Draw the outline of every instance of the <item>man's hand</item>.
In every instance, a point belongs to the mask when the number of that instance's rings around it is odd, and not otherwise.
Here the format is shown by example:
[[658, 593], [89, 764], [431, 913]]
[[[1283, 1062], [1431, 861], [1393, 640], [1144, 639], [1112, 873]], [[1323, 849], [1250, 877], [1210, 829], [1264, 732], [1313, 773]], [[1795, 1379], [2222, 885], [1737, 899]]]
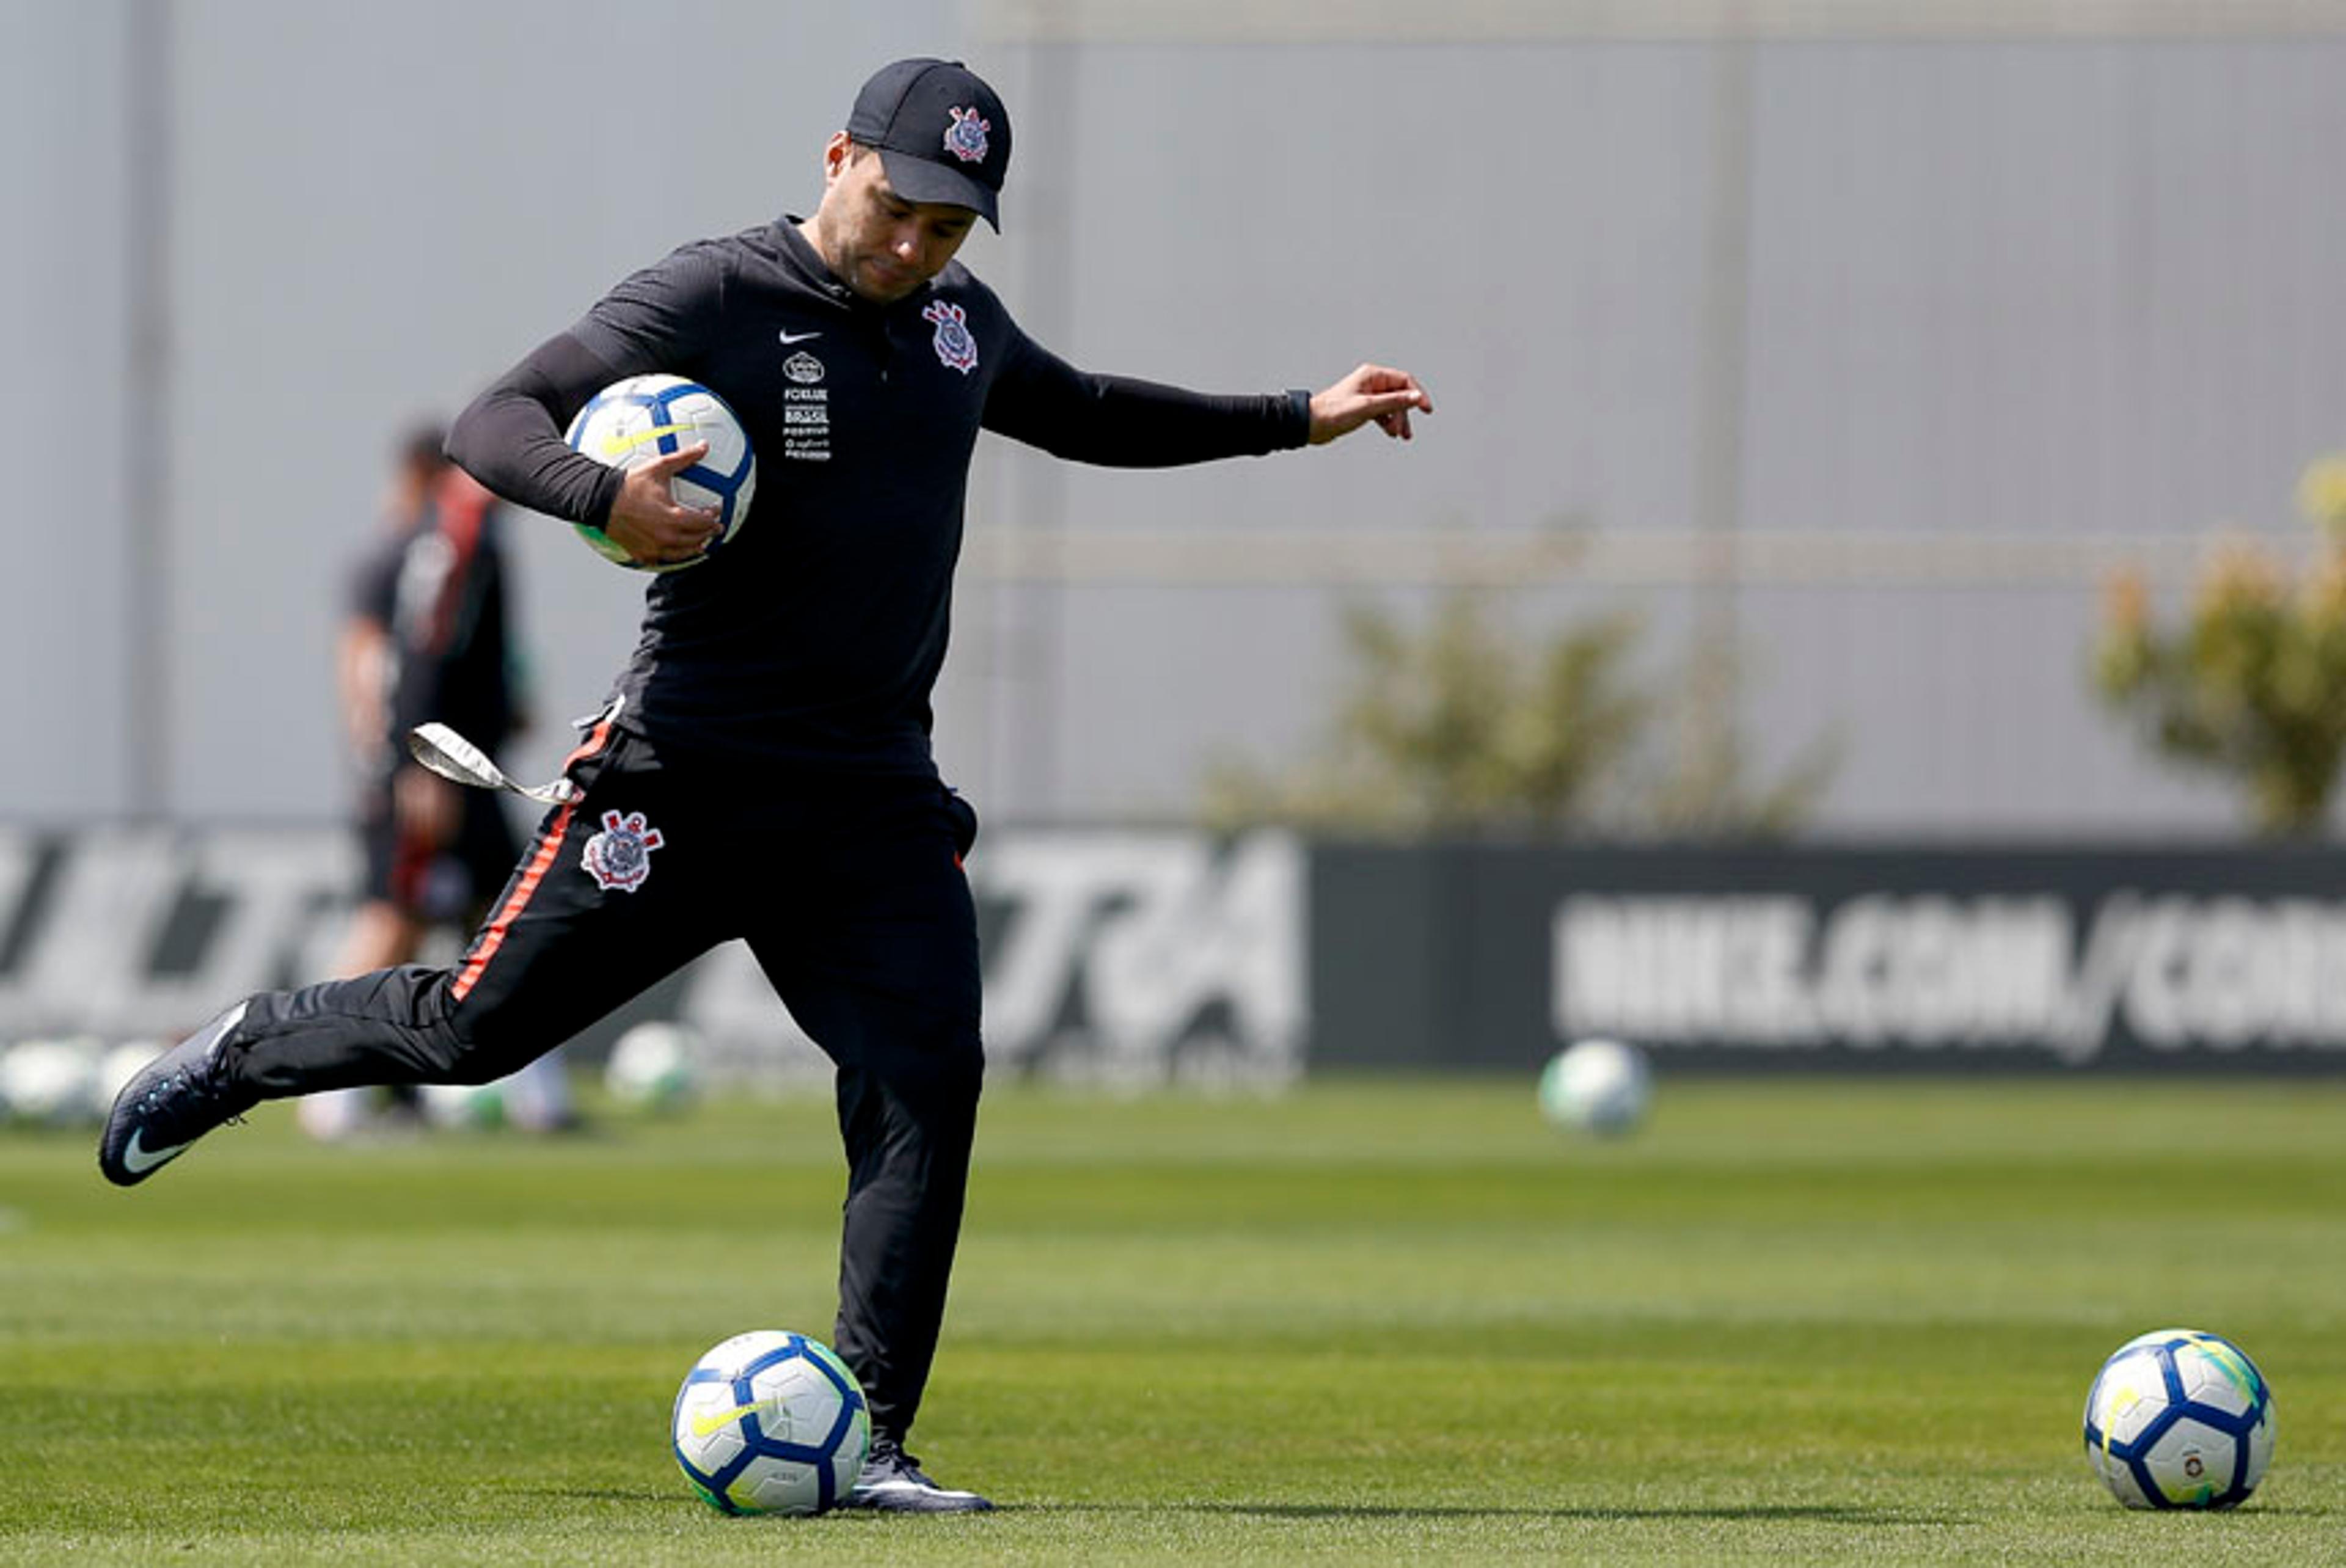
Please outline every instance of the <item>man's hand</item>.
[[677, 504], [671, 491], [669, 480], [707, 455], [709, 444], [702, 441], [626, 471], [602, 531], [639, 564], [668, 565], [701, 555], [718, 531], [719, 512], [712, 508], [691, 508]]
[[1373, 421], [1389, 437], [1412, 440], [1411, 410], [1432, 413], [1432, 400], [1413, 376], [1397, 369], [1364, 363], [1341, 380], [1311, 398], [1310, 443], [1321, 445]]

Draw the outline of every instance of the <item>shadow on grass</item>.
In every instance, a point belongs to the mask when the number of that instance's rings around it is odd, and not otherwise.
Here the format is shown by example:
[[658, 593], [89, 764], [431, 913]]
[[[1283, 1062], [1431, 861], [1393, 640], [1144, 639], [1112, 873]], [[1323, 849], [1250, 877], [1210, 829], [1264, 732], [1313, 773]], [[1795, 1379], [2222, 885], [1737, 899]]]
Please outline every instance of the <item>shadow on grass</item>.
[[[1531, 1519], [1592, 1522], [1698, 1521], [1767, 1522], [1795, 1522], [1874, 1527], [1903, 1525], [1943, 1527], [1977, 1522], [1966, 1515], [1920, 1510], [1836, 1504], [1771, 1504], [1646, 1507], [1590, 1505], [1552, 1507], [1241, 1502], [998, 1502], [995, 1512], [1011, 1515], [1107, 1515], [1183, 1513], [1269, 1520], [1388, 1520], [1424, 1522]], [[525, 1489], [525, 1494], [566, 1500], [646, 1504], [696, 1512], [708, 1512], [707, 1505], [690, 1495], [665, 1490], [563, 1487]], [[2239, 1511], [2239, 1517], [2331, 1518], [2342, 1510], [2321, 1504], [2272, 1504], [2255, 1502]]]
[[[1873, 1527], [1904, 1525], [1944, 1527], [1975, 1522], [1966, 1515], [1921, 1510], [1827, 1503], [1636, 1507], [1591, 1504], [1556, 1507], [1245, 1502], [1008, 1502], [997, 1503], [995, 1512], [1015, 1516], [1193, 1514], [1248, 1519], [1307, 1521], [1328, 1520], [1450, 1522], [1511, 1519], [1541, 1519], [1586, 1522], [1699, 1521], [1762, 1522], [1794, 1522]], [[699, 1512], [708, 1506], [689, 1494], [630, 1489], [567, 1487], [530, 1489], [535, 1495], [572, 1500], [646, 1504]], [[2258, 1508], [2255, 1512], [2324, 1514], [2327, 1508]]]
[[1053, 1514], [1165, 1512], [1210, 1514], [1246, 1518], [1299, 1520], [1349, 1519], [1363, 1520], [1463, 1521], [1516, 1518], [1588, 1521], [1697, 1520], [1739, 1522], [1792, 1521], [1872, 1526], [1905, 1524], [1943, 1526], [1972, 1522], [1966, 1516], [1917, 1510], [1833, 1504], [1771, 1504], [1649, 1507], [1588, 1505], [1556, 1507], [1216, 1502], [1117, 1504], [1101, 1503], [1011, 1503], [998, 1505], [1002, 1512]]

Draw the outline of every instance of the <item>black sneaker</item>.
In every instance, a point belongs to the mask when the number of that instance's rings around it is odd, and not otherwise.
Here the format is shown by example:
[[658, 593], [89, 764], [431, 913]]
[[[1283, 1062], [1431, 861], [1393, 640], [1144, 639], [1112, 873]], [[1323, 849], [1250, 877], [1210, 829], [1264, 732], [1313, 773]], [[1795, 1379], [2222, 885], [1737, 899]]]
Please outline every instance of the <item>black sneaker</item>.
[[254, 1106], [260, 1097], [231, 1087], [223, 1070], [223, 1050], [243, 1017], [247, 1004], [240, 1002], [143, 1069], [126, 1084], [115, 1101], [101, 1136], [99, 1166], [106, 1178], [118, 1186], [133, 1186], [186, 1150], [197, 1138]]
[[856, 1484], [839, 1506], [846, 1508], [922, 1512], [989, 1512], [994, 1506], [987, 1499], [974, 1492], [942, 1488], [920, 1470], [918, 1461], [891, 1438], [876, 1438]]

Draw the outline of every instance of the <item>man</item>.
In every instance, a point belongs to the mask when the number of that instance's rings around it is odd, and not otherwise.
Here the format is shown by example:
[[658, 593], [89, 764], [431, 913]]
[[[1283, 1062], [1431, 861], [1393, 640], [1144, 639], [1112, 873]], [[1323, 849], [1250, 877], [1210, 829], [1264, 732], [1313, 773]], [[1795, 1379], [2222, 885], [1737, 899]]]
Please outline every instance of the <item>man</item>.
[[929, 750], [930, 693], [943, 659], [969, 460], [981, 427], [1076, 460], [1134, 466], [1175, 464], [1324, 443], [1372, 422], [1402, 439], [1431, 400], [1407, 373], [1365, 364], [1322, 392], [1221, 398], [1076, 371], [1028, 340], [954, 254], [979, 218], [994, 224], [1012, 140], [1008, 117], [992, 88], [956, 63], [907, 59], [872, 77], [823, 154], [823, 194], [815, 214], [685, 247], [620, 285], [484, 393], [451, 433], [452, 453], [492, 489], [531, 509], [594, 523], [642, 563], [688, 562], [713, 533], [715, 514], [677, 504], [668, 480], [702, 453], [698, 444], [623, 473], [569, 451], [558, 433], [597, 390], [621, 376], [660, 370], [697, 379], [726, 399], [744, 421], [761, 464], [756, 513], [719, 557], [652, 583], [642, 638], [607, 708], [565, 766], [577, 794], [552, 813], [458, 968], [401, 970], [239, 1003], [126, 1087], [102, 1135], [101, 1167], [128, 1186], [257, 1101], [361, 1083], [491, 1079], [579, 1030], [719, 941], [743, 937], [795, 1018], [836, 1063], [838, 1111], [849, 1166], [835, 1346], [865, 1388], [873, 1448], [852, 1505], [926, 1511], [984, 1509], [985, 1499], [934, 1484], [904, 1451], [936, 1346], [960, 1220], [982, 1072], [974, 911], [959, 865], [976, 831], [974, 813], [941, 783]]
[[[382, 531], [360, 561], [336, 648], [337, 687], [359, 776], [358, 825], [365, 881], [334, 973], [355, 976], [412, 961], [435, 927], [469, 929], [482, 918], [517, 857], [519, 847], [498, 795], [464, 790], [413, 763], [402, 742], [410, 728], [429, 719], [444, 721], [493, 751], [522, 727], [521, 698], [511, 625], [499, 511], [491, 494], [447, 461], [444, 428], [434, 422], [408, 431], [397, 446]], [[571, 1120], [566, 1086], [556, 1054], [537, 1059], [512, 1088], [516, 1125], [550, 1130]], [[308, 1095], [298, 1106], [301, 1126], [316, 1137], [338, 1139], [364, 1126], [374, 1088], [351, 1088]], [[413, 1085], [400, 1085], [403, 1102], [413, 1104]]]
[[475, 918], [514, 864], [519, 845], [495, 795], [465, 791], [424, 770], [407, 757], [403, 738], [413, 725], [437, 718], [495, 749], [518, 728], [519, 702], [511, 646], [505, 564], [495, 498], [444, 458], [444, 432], [432, 424], [411, 433], [403, 442], [383, 533], [359, 565], [337, 652], [338, 682], [350, 738], [362, 772], [360, 806], [367, 880], [350, 955], [354, 972], [379, 969], [409, 959], [432, 923]]

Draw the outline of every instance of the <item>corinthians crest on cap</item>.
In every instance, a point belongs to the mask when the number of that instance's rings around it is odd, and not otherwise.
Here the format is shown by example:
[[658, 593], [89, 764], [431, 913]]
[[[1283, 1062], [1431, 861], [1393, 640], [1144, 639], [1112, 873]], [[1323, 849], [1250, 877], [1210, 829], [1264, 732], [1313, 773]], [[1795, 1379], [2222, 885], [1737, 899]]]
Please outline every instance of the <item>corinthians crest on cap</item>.
[[661, 831], [649, 826], [644, 812], [622, 813], [615, 809], [603, 812], [603, 829], [586, 842], [582, 853], [582, 866], [601, 888], [632, 891], [640, 887], [648, 876], [650, 852], [663, 846]]
[[998, 229], [1000, 223], [998, 199], [1015, 147], [1011, 117], [992, 87], [960, 62], [928, 57], [896, 60], [875, 73], [859, 92], [843, 130], [852, 143], [878, 151], [890, 186], [907, 203], [966, 207]]
[[974, 107], [953, 107], [948, 109], [952, 119], [944, 133], [944, 144], [946, 150], [964, 162], [984, 162], [988, 151], [987, 135], [992, 126]]

